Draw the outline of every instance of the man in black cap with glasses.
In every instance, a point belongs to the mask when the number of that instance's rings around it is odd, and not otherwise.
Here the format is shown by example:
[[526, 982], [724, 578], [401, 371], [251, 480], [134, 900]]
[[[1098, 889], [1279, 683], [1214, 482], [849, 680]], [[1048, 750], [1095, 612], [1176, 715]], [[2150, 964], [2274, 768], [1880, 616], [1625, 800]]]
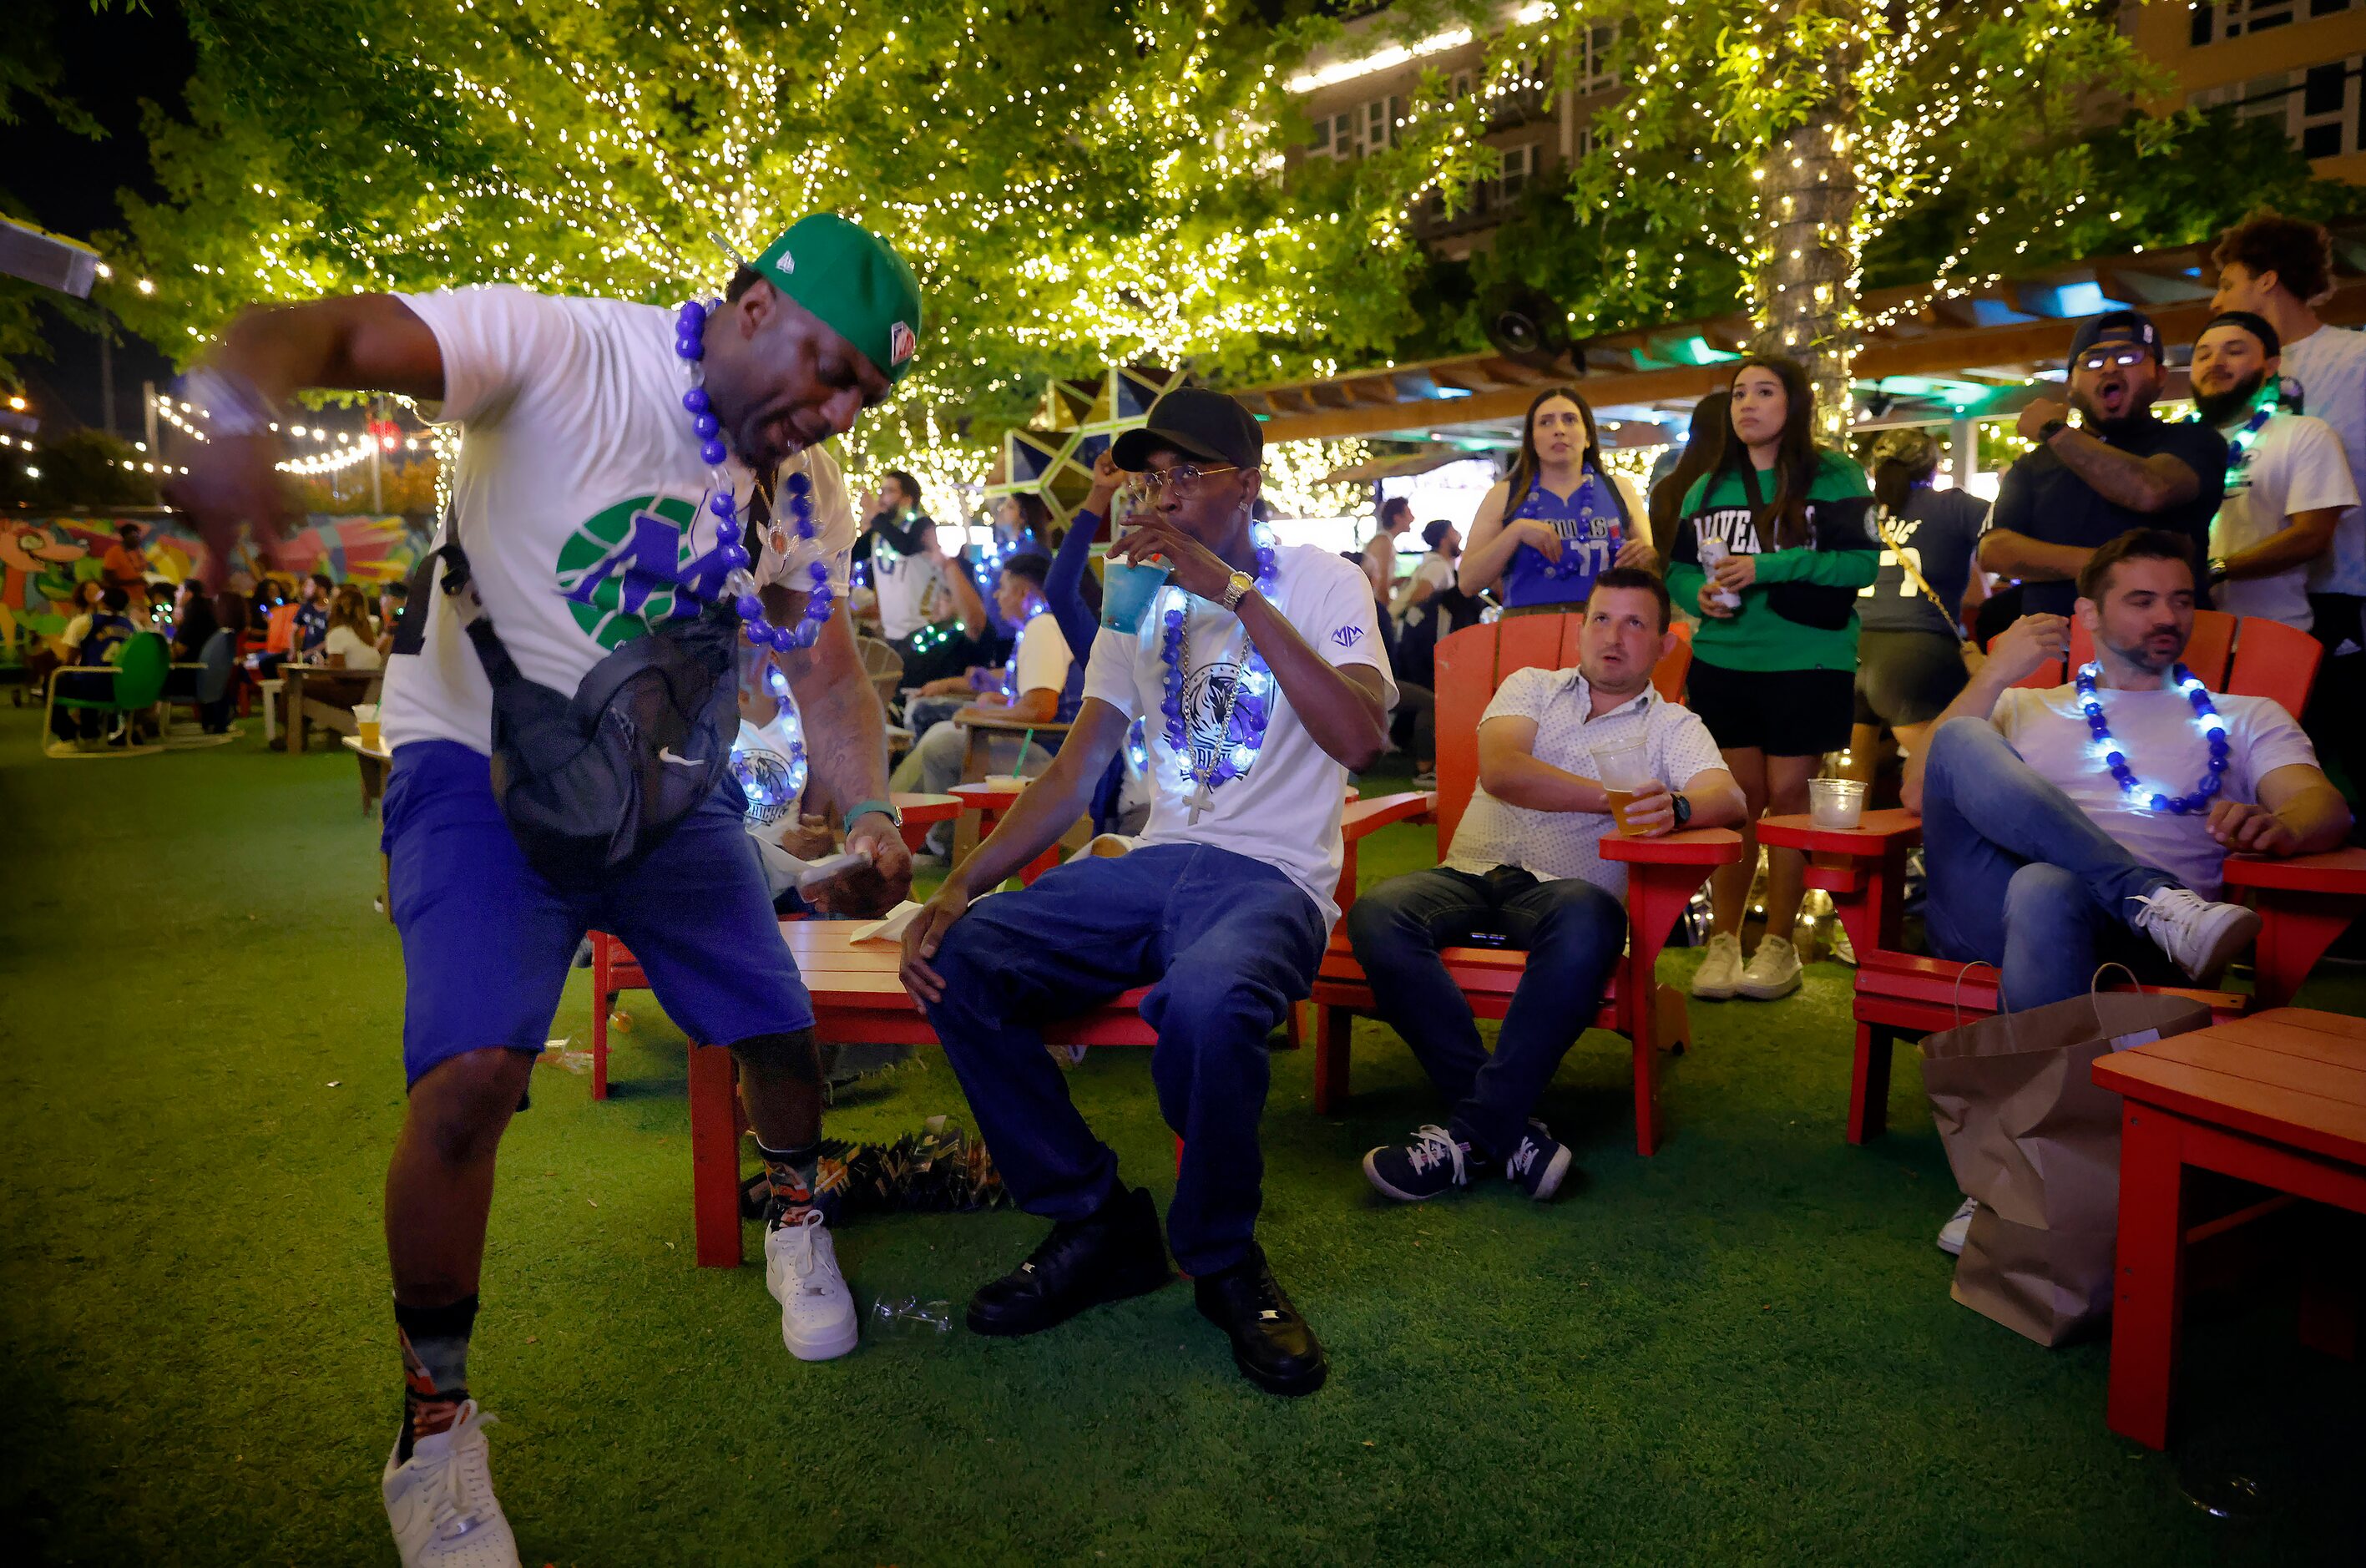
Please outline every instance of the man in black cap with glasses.
[[[1166, 1244], [1193, 1280], [1199, 1310], [1227, 1334], [1240, 1371], [1268, 1392], [1301, 1395], [1320, 1387], [1328, 1367], [1321, 1346], [1278, 1282], [1256, 1237], [1263, 1171], [1257, 1128], [1269, 1082], [1267, 1037], [1310, 987], [1335, 921], [1346, 778], [1380, 755], [1394, 693], [1379, 634], [1372, 586], [1357, 566], [1319, 546], [1275, 546], [1251, 522], [1262, 482], [1263, 438], [1254, 416], [1234, 399], [1198, 388], [1171, 390], [1113, 448], [1115, 464], [1137, 475], [1133, 529], [1115, 543], [1079, 714], [1052, 768], [1020, 795], [994, 834], [952, 871], [905, 936], [902, 978], [930, 1017], [1010, 1191], [1023, 1209], [1056, 1223], [1019, 1269], [976, 1292], [966, 1317], [975, 1333], [1017, 1337], [1048, 1328], [1091, 1306], [1158, 1289], [1171, 1280]], [[1148, 1191], [1121, 1180], [1116, 1155], [1086, 1125], [1043, 1043], [1042, 1026], [1147, 984], [1140, 1012], [1159, 1036], [1151, 1067], [1161, 1113], [1184, 1143], [1165, 1238]], [[980, 898], [1051, 846], [1080, 817], [1135, 716], [1144, 718], [1154, 806], [1137, 846], [1120, 858], [1075, 857], [1024, 890]]]
[[[2094, 549], [2135, 527], [2162, 528], [2191, 539], [2197, 579], [2207, 557], [2210, 526], [2223, 493], [2227, 457], [2225, 441], [2207, 424], [2162, 422], [2151, 411], [2166, 382], [2161, 337], [2155, 324], [2139, 310], [2116, 310], [2085, 320], [2077, 332], [2067, 363], [2067, 405], [2048, 398], [2034, 399], [2019, 414], [2018, 432], [2037, 446], [2007, 470], [1977, 554], [1981, 568], [2024, 582], [2023, 614], [2068, 616], [2077, 598], [2076, 577]], [[2074, 409], [2080, 423], [2067, 423]]]

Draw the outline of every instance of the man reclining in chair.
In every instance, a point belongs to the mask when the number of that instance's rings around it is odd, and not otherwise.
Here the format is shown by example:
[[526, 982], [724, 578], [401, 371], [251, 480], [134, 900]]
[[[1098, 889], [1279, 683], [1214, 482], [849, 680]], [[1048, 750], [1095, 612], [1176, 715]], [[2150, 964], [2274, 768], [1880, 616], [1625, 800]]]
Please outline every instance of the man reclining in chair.
[[[2194, 626], [2191, 545], [2181, 535], [2140, 528], [2100, 547], [2079, 571], [2075, 612], [2090, 635], [2096, 660], [2052, 690], [2016, 689], [2013, 684], [2066, 651], [2070, 623], [2060, 615], [2025, 615], [1993, 641], [1986, 663], [1936, 723], [1927, 752], [1909, 759], [1904, 804], [1921, 814], [1928, 874], [1927, 936], [1934, 956], [1996, 966], [2000, 1006], [2022, 1010], [2088, 992], [2100, 964], [2123, 963], [2144, 983], [2210, 983], [2258, 931], [2259, 917], [2244, 906], [2216, 901], [2229, 852], [2283, 857], [2334, 849], [2348, 834], [2351, 818], [2294, 718], [2270, 699], [2205, 694], [2179, 663]], [[1940, 1243], [1959, 1251], [1968, 1201]]]
[[[1654, 572], [1617, 567], [1599, 576], [1585, 604], [1577, 670], [1522, 669], [1507, 676], [1478, 725], [1480, 779], [1443, 865], [1397, 877], [1361, 897], [1347, 915], [1347, 932], [1383, 1019], [1405, 1039], [1453, 1108], [1444, 1125], [1423, 1125], [1407, 1146], [1375, 1148], [1363, 1158], [1366, 1176], [1382, 1194], [1406, 1201], [1432, 1198], [1498, 1171], [1539, 1201], [1555, 1196], [1572, 1156], [1530, 1112], [1560, 1061], [1594, 1016], [1626, 939], [1625, 864], [1600, 858], [1597, 842], [1617, 829], [1591, 754], [1639, 742], [1655, 783], [1625, 807], [1629, 832], [1658, 837], [1681, 827], [1727, 827], [1741, 821], [1745, 800], [1701, 719], [1651, 687], [1652, 670], [1673, 645], [1668, 590]], [[1491, 1057], [1482, 1043], [1470, 1007], [1450, 976], [1439, 951], [1482, 931], [1500, 934], [1530, 954]]]
[[1983, 668], [1941, 716], [1925, 754], [1910, 759], [1903, 799], [1924, 818], [1930, 949], [1940, 958], [1992, 964], [2012, 1009], [2033, 1008], [2088, 991], [2099, 963], [2123, 962], [2148, 981], [2209, 983], [2257, 931], [2258, 917], [2240, 905], [2214, 902], [2229, 851], [2285, 857], [2336, 848], [2349, 832], [2350, 816], [2293, 717], [2270, 699], [2208, 694], [2177, 678], [2194, 620], [2192, 557], [2180, 535], [2134, 529], [2101, 547], [2079, 572], [2076, 613], [2092, 638], [2096, 660], [2051, 691], [2015, 689], [2013, 683], [2066, 651], [2070, 625], [2063, 616], [2025, 615], [1994, 641]]

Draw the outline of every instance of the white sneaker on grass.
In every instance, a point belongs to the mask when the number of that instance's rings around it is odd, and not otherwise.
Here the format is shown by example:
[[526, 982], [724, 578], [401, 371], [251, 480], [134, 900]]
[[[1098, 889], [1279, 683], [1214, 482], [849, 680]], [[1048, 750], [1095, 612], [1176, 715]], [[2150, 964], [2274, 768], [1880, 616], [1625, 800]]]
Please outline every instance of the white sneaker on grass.
[[1798, 988], [1803, 969], [1794, 946], [1788, 939], [1770, 935], [1763, 938], [1734, 985], [1735, 994], [1753, 999], [1775, 999]]
[[767, 1286], [783, 1308], [782, 1323], [784, 1344], [794, 1356], [804, 1360], [821, 1360], [843, 1356], [856, 1348], [859, 1325], [849, 1289], [835, 1257], [834, 1247], [819, 1210], [808, 1210], [802, 1220], [780, 1225], [768, 1233], [765, 1240]]
[[1937, 1234], [1936, 1244], [1941, 1250], [1954, 1256], [1960, 1256], [1965, 1247], [1969, 1225], [1979, 1206], [1977, 1201], [1966, 1198]]
[[2261, 922], [2257, 913], [2242, 905], [2206, 901], [2188, 889], [2166, 886], [2150, 895], [2134, 897], [2128, 901], [2141, 905], [2132, 922], [2197, 983], [2209, 985], [2233, 958], [2255, 939]]
[[1734, 995], [1742, 972], [1742, 961], [1738, 937], [1728, 933], [1717, 933], [1709, 939], [1703, 960], [1690, 984], [1691, 996], [1710, 999], [1728, 999]]
[[391, 1452], [382, 1476], [382, 1495], [403, 1568], [521, 1568], [513, 1534], [492, 1491], [484, 1427], [494, 1420], [471, 1400], [463, 1403], [454, 1425], [442, 1433], [417, 1439], [411, 1459], [398, 1465]]

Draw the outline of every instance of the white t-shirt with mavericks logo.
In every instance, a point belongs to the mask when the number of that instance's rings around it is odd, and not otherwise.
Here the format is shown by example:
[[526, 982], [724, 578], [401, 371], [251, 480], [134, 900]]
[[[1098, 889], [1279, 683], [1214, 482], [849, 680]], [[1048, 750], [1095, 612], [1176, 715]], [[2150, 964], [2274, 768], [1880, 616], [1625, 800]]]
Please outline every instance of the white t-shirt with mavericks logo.
[[[446, 383], [440, 418], [462, 425], [465, 436], [454, 486], [454, 517], [489, 617], [525, 677], [570, 696], [597, 660], [657, 623], [697, 609], [676, 591], [683, 567], [716, 547], [718, 522], [704, 507], [709, 475], [681, 400], [690, 378], [673, 350], [673, 311], [620, 301], [542, 296], [501, 285], [400, 298], [436, 335]], [[444, 739], [490, 752], [491, 692], [471, 645], [434, 591], [419, 649], [389, 659], [380, 714], [388, 746]], [[783, 466], [812, 476], [817, 536], [809, 543], [795, 539], [783, 497], [756, 575], [804, 588], [813, 559], [825, 559], [841, 599], [857, 525], [835, 459], [817, 448]], [[736, 458], [727, 467], [744, 518], [753, 480]]]
[[[1160, 592], [1135, 637], [1107, 628], [1098, 634], [1087, 666], [1083, 696], [1107, 703], [1129, 718], [1144, 716], [1154, 795], [1151, 814], [1140, 844], [1200, 843], [1230, 850], [1280, 869], [1314, 901], [1328, 926], [1339, 918], [1334, 897], [1344, 858], [1341, 827], [1347, 772], [1311, 738], [1275, 680], [1262, 746], [1246, 773], [1218, 784], [1196, 826], [1188, 819], [1195, 786], [1165, 735], [1164, 614], [1189, 604], [1187, 651], [1181, 702], [1190, 744], [1204, 764], [1221, 740], [1220, 719], [1245, 646], [1238, 617], [1170, 584]], [[1390, 707], [1397, 696], [1379, 633], [1371, 583], [1358, 565], [1316, 545], [1278, 547], [1272, 601], [1286, 620], [1333, 665], [1367, 664], [1381, 672]]]

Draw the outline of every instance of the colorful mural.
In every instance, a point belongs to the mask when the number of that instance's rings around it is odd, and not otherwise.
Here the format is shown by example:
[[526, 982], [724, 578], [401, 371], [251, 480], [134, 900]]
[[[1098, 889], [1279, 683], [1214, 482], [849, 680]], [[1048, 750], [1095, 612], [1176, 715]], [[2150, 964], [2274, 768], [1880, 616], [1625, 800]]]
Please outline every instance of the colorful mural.
[[[175, 518], [149, 515], [0, 518], [0, 647], [15, 648], [26, 631], [49, 637], [63, 630], [75, 585], [101, 575], [101, 558], [116, 541], [117, 529], [126, 521], [140, 528], [151, 575], [176, 583], [199, 571], [208, 553], [205, 544]], [[401, 516], [332, 516], [315, 513], [276, 547], [268, 572], [284, 578], [322, 571], [336, 581], [375, 584], [402, 579], [411, 572], [429, 540]], [[231, 568], [232, 585], [248, 590], [264, 571], [249, 548]]]

